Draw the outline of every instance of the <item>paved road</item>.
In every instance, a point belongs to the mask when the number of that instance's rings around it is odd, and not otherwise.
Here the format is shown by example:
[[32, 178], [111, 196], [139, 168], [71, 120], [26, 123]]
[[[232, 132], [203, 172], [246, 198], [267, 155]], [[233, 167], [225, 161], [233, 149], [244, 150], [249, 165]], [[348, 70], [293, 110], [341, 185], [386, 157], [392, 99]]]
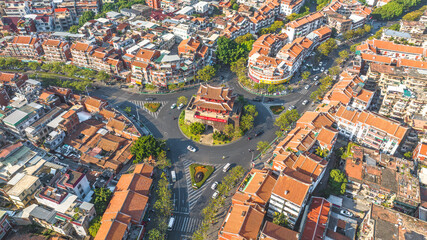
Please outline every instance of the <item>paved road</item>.
[[[168, 239], [180, 239], [184, 236], [191, 236], [194, 231], [201, 221], [201, 211], [206, 205], [214, 192], [211, 188], [212, 183], [221, 180], [225, 174], [221, 169], [225, 164], [240, 165], [249, 169], [252, 157], [256, 156], [258, 152], [251, 153], [248, 149], [256, 149], [256, 144], [260, 141], [270, 141], [274, 139], [277, 128], [274, 124], [275, 118], [267, 106], [282, 104], [287, 108], [291, 105], [295, 105], [300, 114], [311, 107], [311, 103], [303, 107], [302, 101], [309, 99], [310, 93], [317, 89], [313, 84], [314, 73], [300, 88], [296, 88], [293, 92], [285, 96], [275, 97], [273, 101], [267, 102], [267, 98], [262, 102], [249, 102], [257, 106], [259, 114], [255, 121], [255, 129], [247, 133], [252, 136], [256, 130], [262, 129], [265, 133], [249, 141], [246, 136], [229, 145], [221, 146], [206, 146], [195, 143], [184, 137], [178, 127], [178, 118], [180, 110], [170, 108], [179, 96], [185, 96], [189, 98], [196, 92], [196, 88], [176, 93], [160, 95], [148, 95], [130, 92], [114, 86], [102, 86], [98, 89], [91, 92], [91, 95], [107, 99], [112, 105], [120, 108], [131, 107], [135, 122], [139, 122], [143, 124], [152, 132], [155, 137], [165, 139], [170, 150], [167, 155], [171, 160], [173, 165], [171, 170], [175, 170], [177, 174], [177, 181], [173, 184], [174, 214], [177, 218], [176, 223]], [[193, 190], [190, 185], [188, 167], [192, 162], [211, 164], [217, 169], [201, 189]], [[151, 113], [142, 107], [148, 97], [153, 97], [155, 102], [162, 102], [162, 108], [155, 114]], [[244, 95], [246, 99], [253, 99], [256, 95], [247, 92], [238, 85], [235, 80], [231, 81], [224, 80], [223, 83], [233, 88], [236, 93]], [[196, 146], [197, 152], [191, 153], [186, 149], [188, 145]], [[223, 72], [224, 79], [232, 79], [231, 72]], [[313, 85], [307, 90], [303, 88], [306, 83]]]

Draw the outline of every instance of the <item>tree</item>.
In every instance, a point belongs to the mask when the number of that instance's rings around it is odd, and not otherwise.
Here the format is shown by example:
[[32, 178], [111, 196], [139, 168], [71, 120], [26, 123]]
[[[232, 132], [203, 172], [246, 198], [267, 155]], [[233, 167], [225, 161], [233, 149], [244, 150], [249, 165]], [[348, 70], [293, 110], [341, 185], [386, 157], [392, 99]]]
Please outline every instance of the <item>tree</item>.
[[164, 151], [160, 152], [157, 158], [156, 165], [159, 169], [164, 170], [162, 169], [169, 168], [171, 166], [171, 162], [167, 157], [166, 152], [163, 150]]
[[182, 105], [187, 105], [188, 101], [187, 97], [183, 96], [179, 96], [181, 97], [178, 97], [177, 101], [177, 105], [184, 104]]
[[128, 116], [130, 114], [132, 110], [131, 111], [131, 107], [127, 106], [129, 107], [126, 107], [124, 110], [126, 114], [127, 112]]
[[279, 213], [280, 212], [275, 212], [274, 215], [273, 219], [273, 223], [283, 227], [288, 227], [288, 223], [289, 224], [287, 216], [286, 215], [285, 216], [283, 212]]
[[346, 189], [347, 178], [346, 178], [345, 174], [338, 169], [332, 169], [330, 173], [329, 183], [331, 191], [333, 194], [340, 195], [344, 194]]
[[320, 147], [318, 147], [317, 149], [316, 147], [315, 153], [316, 155], [322, 158], [324, 158], [328, 155], [329, 151], [326, 149], [324, 149]]
[[158, 229], [154, 228], [155, 229], [152, 229], [148, 232], [149, 238], [147, 239], [152, 240], [160, 240], [164, 239], [164, 236]]
[[343, 50], [339, 52], [339, 56], [344, 59], [347, 59], [349, 56], [349, 52], [347, 50]]
[[311, 73], [308, 71], [304, 71], [301, 76], [303, 80], [304, 78], [304, 80], [308, 79]]
[[246, 114], [242, 116], [240, 120], [240, 127], [242, 131], [246, 131], [252, 129], [254, 126], [254, 116]]
[[269, 143], [266, 141], [259, 141], [257, 144], [257, 150], [261, 152], [262, 153], [264, 153], [267, 149], [269, 147]]
[[110, 79], [110, 75], [108, 74], [104, 71], [99, 71], [96, 76], [96, 78], [100, 81], [104, 82]]
[[325, 56], [328, 56], [332, 50], [336, 49], [338, 47], [335, 39], [331, 38], [321, 44], [318, 48], [318, 51]]
[[112, 193], [110, 189], [106, 188], [96, 188], [94, 191], [94, 195], [92, 199], [97, 215], [102, 215], [106, 209], [110, 200], [112, 196]]
[[235, 42], [235, 41], [231, 40], [224, 36], [218, 38], [217, 43], [217, 48], [216, 55], [223, 65], [228, 65], [237, 60], [243, 57], [245, 57], [245, 49]]
[[406, 159], [411, 159], [413, 154], [411, 154], [413, 153], [409, 151], [405, 153], [404, 156]]
[[40, 64], [36, 62], [29, 62], [28, 65], [29, 68], [33, 70], [37, 70], [38, 67], [40, 67]]
[[232, 6], [232, 9], [236, 11], [238, 11], [239, 7], [240, 6], [236, 3], [235, 2]]
[[241, 44], [248, 41], [255, 40], [254, 36], [250, 33], [248, 33], [242, 36], [237, 37], [234, 41], [238, 44]]
[[87, 21], [92, 20], [94, 19], [95, 15], [96, 14], [92, 11], [85, 11], [79, 19], [79, 27], [83, 26]]
[[201, 80], [201, 81], [205, 81], [205, 82], [209, 81], [214, 77], [216, 73], [216, 69], [212, 66], [210, 65], [206, 65], [204, 68], [200, 69], [197, 73], [197, 78]]
[[401, 15], [402, 15], [404, 6], [396, 1], [391, 1], [389, 2], [383, 6], [374, 10], [372, 13], [372, 15], [376, 18], [378, 18], [384, 20], [390, 20]]
[[233, 124], [229, 124], [227, 125], [226, 125], [224, 129], [224, 133], [230, 138], [233, 138], [235, 131], [234, 125]]
[[257, 113], [256, 106], [254, 105], [246, 105], [244, 108], [245, 114], [253, 116], [254, 118], [258, 116], [258, 111]]
[[291, 110], [287, 110], [286, 112], [280, 114], [278, 118], [276, 118], [275, 125], [279, 127], [281, 130], [285, 130], [286, 129], [293, 123], [298, 120], [300, 116], [297, 110], [295, 109]]
[[137, 139], [134, 143], [131, 148], [131, 152], [135, 157], [134, 163], [138, 163], [151, 156], [155, 158], [162, 152], [165, 146], [165, 142], [163, 140], [159, 140], [153, 137], [152, 135], [147, 135], [149, 136], [143, 136]]
[[89, 228], [88, 230], [90, 235], [95, 238], [96, 235], [100, 227], [101, 223], [101, 216], [96, 216], [90, 223]]
[[339, 66], [336, 66], [329, 68], [329, 74], [333, 76], [337, 75], [341, 72], [341, 68]]
[[79, 27], [78, 25], [73, 25], [69, 28], [69, 32], [71, 33], [75, 33], [74, 34], [78, 33]]
[[190, 124], [190, 132], [195, 135], [198, 135], [204, 132], [205, 130], [205, 125], [199, 122], [195, 122]]
[[245, 77], [246, 73], [246, 63], [247, 59], [245, 58], [241, 58], [236, 61], [231, 63], [230, 68], [230, 70], [236, 74], [237, 76], [244, 75]]
[[365, 32], [366, 33], [367, 33], [371, 32], [372, 28], [372, 26], [368, 24], [365, 24], [363, 27], [363, 28]]

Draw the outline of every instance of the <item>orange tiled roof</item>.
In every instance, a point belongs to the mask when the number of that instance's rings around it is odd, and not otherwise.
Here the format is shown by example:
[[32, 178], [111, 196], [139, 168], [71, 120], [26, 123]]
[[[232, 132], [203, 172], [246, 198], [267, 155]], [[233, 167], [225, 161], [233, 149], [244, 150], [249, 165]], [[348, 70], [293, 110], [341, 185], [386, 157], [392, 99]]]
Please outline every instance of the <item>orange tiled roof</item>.
[[311, 185], [295, 179], [286, 175], [281, 175], [278, 179], [274, 188], [273, 189], [272, 193], [301, 207], [307, 195], [310, 186]]
[[298, 120], [295, 127], [299, 127], [303, 128], [307, 127], [313, 130], [317, 131], [321, 129], [322, 127], [327, 126], [332, 126], [332, 125], [335, 121], [333, 117], [328, 113], [315, 112], [311, 111], [306, 111]]
[[[221, 235], [228, 236], [233, 236], [239, 239], [256, 239], [261, 228], [265, 213], [260, 211], [257, 207], [248, 206], [246, 205], [234, 204], [230, 209], [227, 217], [227, 221], [225, 222], [224, 227], [221, 231]], [[221, 236], [218, 237], [221, 239]]]
[[121, 191], [132, 190], [136, 192], [137, 193], [147, 196], [149, 196], [150, 190], [152, 183], [152, 179], [139, 174], [131, 173], [133, 174], [123, 174], [120, 178], [116, 186], [116, 191]]
[[137, 173], [150, 178], [153, 173], [154, 167], [150, 165], [146, 164], [136, 164], [135, 166], [134, 173]]
[[126, 191], [120, 191], [114, 192], [113, 196], [105, 212], [106, 213], [115, 213], [120, 212], [126, 215], [131, 216], [132, 221], [135, 222], [140, 223], [145, 212], [146, 207], [148, 202], [148, 197], [133, 191], [128, 190]]

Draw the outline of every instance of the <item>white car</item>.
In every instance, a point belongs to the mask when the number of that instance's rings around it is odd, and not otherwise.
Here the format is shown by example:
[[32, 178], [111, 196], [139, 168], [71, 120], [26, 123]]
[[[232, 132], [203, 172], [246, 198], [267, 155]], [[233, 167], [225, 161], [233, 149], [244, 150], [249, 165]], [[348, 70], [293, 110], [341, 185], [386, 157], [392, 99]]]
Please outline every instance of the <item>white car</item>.
[[325, 70], [323, 66], [321, 69], [321, 72], [324, 72]]
[[217, 191], [215, 191], [212, 196], [213, 199], [215, 199], [219, 196], [219, 192]]
[[307, 86], [306, 84], [304, 88], [307, 90], [310, 88], [310, 85], [307, 84]]
[[349, 217], [353, 217], [353, 213], [352, 213], [347, 210], [341, 210], [340, 213], [345, 216]]
[[217, 187], [219, 183], [217, 181], [213, 183], [211, 187], [212, 190], [216, 190]]
[[302, 105], [306, 105], [308, 102], [308, 100], [304, 100], [302, 103]]
[[322, 66], [323, 64], [323, 62], [321, 60], [319, 63], [319, 66]]
[[184, 106], [185, 105], [181, 103], [178, 107], [179, 110], [183, 108]]
[[314, 80], [316, 80], [314, 81], [318, 80], [319, 76], [315, 76]]
[[173, 109], [177, 107], [176, 103], [174, 103], [171, 105], [171, 109]]
[[317, 86], [320, 84], [320, 83], [321, 82], [317, 81], [314, 83], [316, 87]]
[[187, 149], [192, 152], [196, 152], [196, 148], [192, 147], [194, 146], [188, 145]]
[[290, 111], [296, 108], [294, 105], [292, 105], [288, 107], [289, 112]]

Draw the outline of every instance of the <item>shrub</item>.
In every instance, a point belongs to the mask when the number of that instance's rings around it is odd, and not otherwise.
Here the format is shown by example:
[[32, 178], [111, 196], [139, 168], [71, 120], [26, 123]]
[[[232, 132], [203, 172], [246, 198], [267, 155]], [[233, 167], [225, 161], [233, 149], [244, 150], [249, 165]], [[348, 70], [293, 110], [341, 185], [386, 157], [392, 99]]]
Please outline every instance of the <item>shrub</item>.
[[160, 108], [161, 104], [162, 103], [146, 103], [145, 102], [144, 107], [148, 109], [149, 111], [154, 113], [155, 112]]
[[[195, 164], [191, 164], [189, 167], [191, 179], [192, 184], [193, 188], [200, 188], [213, 172], [214, 171], [214, 167], [209, 165]], [[194, 178], [196, 173], [200, 171], [202, 171], [204, 174], [203, 179], [200, 181], [196, 183]]]

